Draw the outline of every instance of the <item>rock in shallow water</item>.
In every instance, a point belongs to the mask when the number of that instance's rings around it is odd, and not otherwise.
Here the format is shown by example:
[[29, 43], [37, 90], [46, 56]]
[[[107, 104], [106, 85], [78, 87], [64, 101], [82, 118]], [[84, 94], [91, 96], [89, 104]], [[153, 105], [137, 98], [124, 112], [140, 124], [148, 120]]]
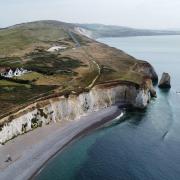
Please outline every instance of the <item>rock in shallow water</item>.
[[163, 72], [162, 77], [160, 81], [158, 86], [160, 86], [158, 87], [162, 89], [167, 88], [171, 88], [171, 78], [169, 74], [168, 73], [164, 73]]

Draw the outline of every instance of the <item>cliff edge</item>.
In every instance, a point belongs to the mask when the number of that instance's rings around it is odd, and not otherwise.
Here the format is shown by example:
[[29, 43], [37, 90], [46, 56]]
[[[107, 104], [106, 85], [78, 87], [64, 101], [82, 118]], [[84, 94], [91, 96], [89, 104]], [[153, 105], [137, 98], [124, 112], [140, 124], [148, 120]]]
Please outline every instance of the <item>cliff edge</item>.
[[76, 31], [74, 25], [55, 21], [39, 21], [37, 22], [25, 23], [0, 30], [0, 36], [1, 40], [0, 49], [0, 102], [0, 123], [1, 127], [0, 132], [0, 143], [3, 144], [10, 139], [39, 127], [53, 122], [73, 120], [92, 112], [119, 103], [123, 103], [141, 109], [147, 107], [151, 97], [157, 96], [153, 87], [153, 82], [158, 80], [157, 74], [151, 65], [145, 61], [138, 60], [122, 51], [98, 42], [82, 35]]

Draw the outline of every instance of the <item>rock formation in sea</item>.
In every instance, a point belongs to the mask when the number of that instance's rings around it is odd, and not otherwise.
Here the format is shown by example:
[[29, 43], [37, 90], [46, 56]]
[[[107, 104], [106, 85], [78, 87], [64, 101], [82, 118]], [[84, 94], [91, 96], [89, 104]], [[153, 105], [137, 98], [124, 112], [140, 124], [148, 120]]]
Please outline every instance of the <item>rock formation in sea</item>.
[[164, 72], [162, 75], [161, 79], [158, 86], [160, 86], [158, 87], [164, 89], [171, 88], [171, 78], [169, 74]]

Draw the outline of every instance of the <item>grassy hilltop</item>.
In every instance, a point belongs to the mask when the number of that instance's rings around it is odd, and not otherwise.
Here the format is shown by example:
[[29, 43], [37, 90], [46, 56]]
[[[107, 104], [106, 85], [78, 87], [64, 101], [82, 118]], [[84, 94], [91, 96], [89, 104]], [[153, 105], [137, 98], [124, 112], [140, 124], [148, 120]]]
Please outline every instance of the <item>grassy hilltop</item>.
[[[0, 115], [1, 117], [26, 105], [41, 99], [56, 95], [65, 95], [74, 94], [91, 89], [94, 85], [106, 82], [112, 81], [131, 82], [140, 85], [143, 81], [144, 75], [138, 68], [139, 66], [143, 66], [146, 62], [139, 61], [123, 52], [119, 50], [97, 42], [82, 35], [76, 31], [76, 25], [64, 23], [56, 21], [38, 21], [36, 22], [26, 23], [13, 26], [0, 30], [0, 70], [9, 68], [13, 69], [18, 68], [23, 68], [32, 71], [19, 77], [7, 78], [0, 77]], [[62, 46], [67, 48], [63, 50], [50, 52], [49, 53], [48, 49], [55, 46]]]

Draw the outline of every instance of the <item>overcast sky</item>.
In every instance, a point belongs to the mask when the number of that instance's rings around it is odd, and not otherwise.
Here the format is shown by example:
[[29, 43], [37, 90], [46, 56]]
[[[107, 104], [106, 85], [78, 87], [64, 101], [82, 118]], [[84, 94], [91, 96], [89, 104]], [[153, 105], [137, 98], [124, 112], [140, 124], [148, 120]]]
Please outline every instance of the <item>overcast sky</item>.
[[3, 27], [23, 22], [30, 21], [47, 19], [64, 21], [68, 22], [89, 23], [101, 23], [114, 25], [129, 26], [139, 28], [163, 29], [170, 28], [176, 28], [180, 29], [180, 0], [0, 0], [0, 27]]

